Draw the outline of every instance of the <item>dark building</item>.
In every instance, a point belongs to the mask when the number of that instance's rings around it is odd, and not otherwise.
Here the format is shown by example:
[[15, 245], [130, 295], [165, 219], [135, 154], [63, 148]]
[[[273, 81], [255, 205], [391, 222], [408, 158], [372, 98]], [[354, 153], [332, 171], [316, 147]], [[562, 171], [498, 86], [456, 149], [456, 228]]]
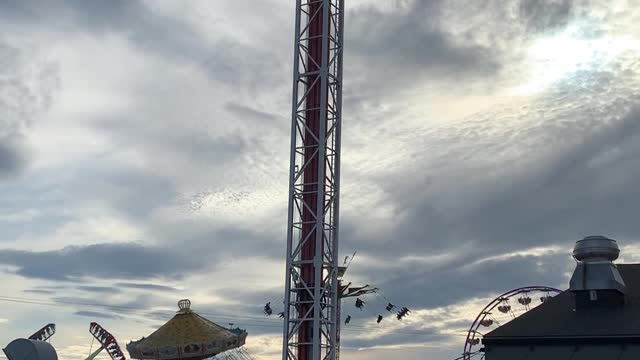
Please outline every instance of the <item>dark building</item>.
[[640, 264], [613, 264], [613, 260], [617, 259], [619, 251], [616, 241], [600, 236], [591, 236], [577, 242], [573, 255], [578, 263], [570, 282], [570, 288], [510, 322], [483, 336], [483, 342], [486, 360], [622, 360], [640, 359]]

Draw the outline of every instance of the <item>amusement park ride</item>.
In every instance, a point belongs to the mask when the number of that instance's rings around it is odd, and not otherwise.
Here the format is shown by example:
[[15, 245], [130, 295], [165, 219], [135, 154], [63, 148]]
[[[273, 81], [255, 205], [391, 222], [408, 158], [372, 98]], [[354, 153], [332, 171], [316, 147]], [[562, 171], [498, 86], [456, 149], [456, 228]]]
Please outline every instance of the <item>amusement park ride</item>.
[[[364, 297], [370, 294], [377, 294], [380, 289], [367, 285], [356, 287], [351, 287], [351, 282], [344, 284], [343, 277], [355, 255], [355, 253], [350, 257], [346, 257], [342, 266], [338, 266], [338, 286], [339, 290], [337, 306], [336, 356], [336, 360], [339, 358], [340, 344], [340, 331], [342, 319], [341, 315], [343, 299], [351, 298], [355, 298], [355, 308], [362, 310], [366, 304]], [[401, 320], [409, 314], [409, 309], [405, 307], [401, 307], [396, 314], [397, 320]], [[264, 307], [263, 311], [265, 315], [270, 316], [274, 313], [270, 301]], [[386, 311], [393, 313], [397, 307], [385, 298], [388, 301], [385, 307]], [[344, 321], [345, 326], [351, 322], [351, 315], [347, 315]], [[378, 314], [376, 321], [378, 324], [384, 319], [383, 315]], [[280, 312], [278, 318], [284, 318], [284, 312]]]
[[52, 337], [55, 333], [55, 328], [56, 330], [55, 324], [51, 323], [49, 323], [29, 337], [30, 340], [41, 341], [46, 341]]
[[191, 302], [187, 299], [183, 299], [178, 302], [179, 309], [173, 317], [150, 335], [139, 340], [128, 343], [126, 347], [132, 358], [143, 360], [182, 360], [187, 359], [191, 360], [216, 359], [244, 359], [248, 357], [242, 346], [246, 343], [247, 332], [243, 329], [238, 328], [232, 329], [223, 327], [201, 316], [191, 309]]
[[[57, 355], [55, 350], [47, 341], [55, 334], [56, 328], [55, 324], [51, 323], [45, 326], [33, 334], [27, 339], [17, 339], [13, 341], [3, 350], [6, 355], [8, 360], [57, 360]], [[112, 360], [127, 360], [120, 348], [114, 336], [94, 321], [90, 325], [89, 331], [94, 338], [100, 344], [99, 348], [88, 356], [85, 360], [92, 360], [104, 350], [108, 353]]]
[[100, 345], [101, 346], [84, 360], [92, 360], [105, 349], [108, 354], [112, 360], [126, 360], [126, 359], [114, 336], [96, 322], [92, 322], [90, 325], [90, 332]]
[[49, 323], [26, 339], [22, 338], [14, 340], [5, 347], [3, 351], [8, 360], [57, 360], [57, 355], [55, 350], [51, 344], [47, 342], [55, 333], [56, 328], [54, 323]]
[[284, 304], [283, 360], [335, 360], [337, 356], [339, 326], [338, 237], [341, 129], [342, 121], [342, 71], [343, 49], [344, 0], [297, 0], [296, 4], [290, 164], [286, 272]]
[[[282, 360], [334, 360], [339, 359], [341, 299], [356, 297], [356, 307], [362, 309], [364, 301], [358, 297], [378, 291], [368, 286], [352, 287], [341, 282], [348, 265], [338, 265], [339, 206], [342, 103], [344, 0], [297, 0], [295, 21], [289, 191], [284, 310], [279, 316], [284, 319]], [[410, 311], [403, 307], [396, 316], [400, 321]], [[396, 307], [389, 302], [386, 309], [391, 312]], [[269, 302], [265, 307], [265, 314], [271, 311]], [[344, 323], [351, 321], [349, 315]], [[378, 324], [383, 316], [378, 315]]]
[[[356, 307], [362, 309], [365, 303], [358, 297], [378, 291], [368, 286], [351, 287], [351, 283], [343, 285], [342, 278], [349, 264], [338, 265], [338, 248], [342, 97], [344, 7], [344, 0], [296, 0], [290, 164], [287, 247], [284, 310], [279, 316], [284, 319], [283, 346], [283, 360], [335, 360], [339, 358], [341, 315], [341, 299], [356, 297]], [[397, 314], [398, 321], [407, 315], [409, 310], [403, 307]], [[385, 310], [392, 312], [395, 306], [389, 302]], [[270, 303], [265, 306], [265, 314], [271, 315]], [[378, 314], [377, 323], [383, 319]], [[351, 321], [349, 315], [344, 323]]]
[[493, 330], [496, 326], [500, 326], [514, 319], [525, 312], [536, 306], [545, 302], [560, 292], [560, 290], [545, 286], [530, 286], [519, 288], [503, 293], [488, 303], [478, 314], [468, 330], [464, 345], [463, 356], [459, 359], [464, 360], [471, 359], [475, 355], [480, 353], [473, 348], [480, 344], [483, 333], [479, 329], [486, 329], [486, 332]]
[[[356, 296], [356, 307], [361, 309], [366, 304], [360, 297], [378, 290], [367, 286], [350, 288], [351, 283], [343, 285], [342, 278], [349, 265], [338, 266], [338, 248], [341, 138], [342, 118], [342, 92], [344, 35], [344, 0], [296, 0], [293, 77], [287, 242], [284, 311], [279, 314], [284, 320], [282, 360], [335, 360], [339, 359], [341, 316], [341, 299]], [[531, 293], [543, 292], [539, 300], [543, 301], [558, 290], [545, 287], [526, 287], [505, 293], [487, 305], [473, 323], [466, 338], [463, 359], [470, 359], [472, 352], [471, 348], [481, 342], [478, 328], [501, 324], [493, 310], [512, 318], [518, 316], [508, 301], [516, 299], [524, 312], [533, 306]], [[404, 307], [396, 314], [399, 321], [410, 312]], [[271, 315], [273, 311], [267, 302], [264, 314]], [[385, 310], [392, 311], [395, 307], [390, 301]], [[383, 319], [378, 314], [377, 323]], [[345, 324], [352, 318], [347, 316]]]
[[[249, 360], [253, 358], [244, 347], [247, 335], [246, 330], [238, 328], [225, 328], [201, 316], [190, 309], [190, 302], [187, 298], [179, 301], [179, 310], [175, 316], [149, 336], [126, 344], [131, 358], [143, 360], [201, 360], [205, 359], [218, 360]], [[56, 330], [55, 324], [49, 324], [36, 332], [27, 339], [17, 339], [11, 342], [4, 350], [8, 360], [58, 360], [56, 352], [52, 345], [46, 341], [50, 339]], [[84, 360], [93, 360], [105, 350], [112, 360], [127, 360], [121, 348], [112, 334], [96, 322], [91, 322], [89, 329], [90, 333], [100, 346], [88, 355]], [[90, 348], [93, 349], [93, 341]]]

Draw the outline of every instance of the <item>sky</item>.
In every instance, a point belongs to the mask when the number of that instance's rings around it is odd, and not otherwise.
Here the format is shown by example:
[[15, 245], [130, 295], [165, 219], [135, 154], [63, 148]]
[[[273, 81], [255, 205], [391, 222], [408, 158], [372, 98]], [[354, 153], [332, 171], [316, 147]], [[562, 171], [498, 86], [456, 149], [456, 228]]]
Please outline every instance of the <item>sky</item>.
[[[121, 345], [148, 335], [176, 312], [178, 299], [190, 298], [194, 309], [215, 322], [248, 328], [248, 350], [259, 360], [280, 359], [281, 321], [263, 316], [261, 307], [269, 300], [277, 313], [283, 309], [294, 6], [293, 0], [178, 1], [160, 0], [0, 0], [0, 346], [27, 336], [49, 322], [58, 324], [52, 341], [62, 360], [83, 360], [95, 346], [87, 329], [94, 320], [113, 333]], [[354, 319], [342, 331], [342, 356], [351, 359], [451, 359], [461, 354], [467, 328], [483, 306], [500, 293], [520, 286], [543, 285], [566, 289], [574, 264], [570, 254], [575, 240], [599, 233], [617, 239], [622, 249], [621, 262], [640, 261], [639, 193], [640, 157], [640, 16], [634, 1], [503, 0], [347, 0], [346, 4], [340, 249], [342, 256], [358, 252], [346, 276], [348, 281], [380, 287], [381, 294], [368, 297], [363, 312], [346, 301], [343, 307]], [[383, 312], [386, 300], [413, 310], [402, 322]], [[386, 315], [380, 325], [374, 322], [378, 313]]]

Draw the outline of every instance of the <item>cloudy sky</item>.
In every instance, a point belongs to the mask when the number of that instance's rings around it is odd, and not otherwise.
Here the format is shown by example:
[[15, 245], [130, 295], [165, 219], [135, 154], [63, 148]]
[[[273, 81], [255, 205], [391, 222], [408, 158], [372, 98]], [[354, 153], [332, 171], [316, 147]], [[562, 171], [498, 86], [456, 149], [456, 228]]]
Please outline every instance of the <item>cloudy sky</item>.
[[[188, 297], [197, 311], [222, 324], [233, 323], [249, 329], [248, 348], [257, 359], [279, 359], [281, 321], [262, 316], [261, 305], [270, 300], [278, 312], [283, 297], [294, 2], [290, 0], [178, 1], [144, 0], [0, 0], [0, 346], [28, 335], [50, 321], [59, 327], [53, 341], [62, 359], [84, 359], [92, 345], [88, 322], [96, 321], [115, 334], [121, 345], [147, 335], [174, 314], [177, 300]], [[504, 0], [347, 0], [344, 95], [341, 244], [343, 256], [359, 251], [347, 275], [350, 282], [377, 285], [384, 293], [368, 298], [367, 310], [360, 312], [349, 301], [343, 307], [354, 319], [343, 331], [343, 354], [351, 359], [451, 359], [461, 353], [466, 329], [481, 307], [495, 295], [515, 287], [538, 284], [566, 288], [573, 265], [569, 255], [574, 241], [589, 234], [604, 234], [619, 240], [625, 261], [640, 261], [639, 203], [640, 149], [640, 14], [634, 1]], [[402, 323], [387, 317], [377, 326], [375, 316], [384, 311], [385, 297], [414, 311]]]

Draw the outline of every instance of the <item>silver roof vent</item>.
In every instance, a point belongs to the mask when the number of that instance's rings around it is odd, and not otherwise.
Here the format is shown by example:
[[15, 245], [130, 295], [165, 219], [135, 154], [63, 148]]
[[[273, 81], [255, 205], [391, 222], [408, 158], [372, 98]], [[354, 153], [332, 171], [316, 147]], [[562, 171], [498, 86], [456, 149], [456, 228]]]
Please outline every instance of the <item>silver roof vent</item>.
[[625, 283], [613, 261], [618, 258], [620, 251], [616, 241], [603, 236], [589, 236], [576, 242], [573, 252], [573, 256], [578, 262], [576, 268], [570, 281], [570, 290], [575, 293], [587, 293], [590, 301], [597, 301], [599, 298], [598, 293], [603, 294], [615, 294], [624, 295], [626, 287]]

